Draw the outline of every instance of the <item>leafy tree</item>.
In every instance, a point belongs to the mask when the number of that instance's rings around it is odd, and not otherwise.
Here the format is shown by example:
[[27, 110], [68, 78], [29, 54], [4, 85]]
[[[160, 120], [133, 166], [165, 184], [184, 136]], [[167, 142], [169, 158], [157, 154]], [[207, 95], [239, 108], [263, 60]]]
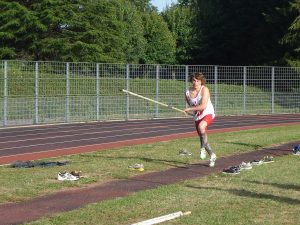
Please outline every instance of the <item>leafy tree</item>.
[[30, 10], [16, 1], [6, 1], [0, 0], [0, 59], [13, 59], [17, 58], [26, 59], [33, 59], [33, 54], [32, 43], [38, 39], [38, 33], [43, 31], [47, 28], [42, 24], [41, 24], [36, 13]]
[[178, 5], [172, 5], [171, 7], [167, 7], [165, 11], [162, 12], [162, 16], [168, 25], [169, 30], [171, 31], [176, 40], [176, 62], [180, 64], [189, 64], [191, 59], [190, 54], [191, 45], [193, 36], [192, 27], [191, 29], [192, 23], [191, 14], [188, 5], [182, 5], [176, 4]]
[[120, 6], [120, 20], [124, 22], [124, 27], [122, 35], [125, 40], [124, 51], [126, 59], [126, 63], [139, 63], [145, 61], [145, 56], [146, 40], [144, 37], [144, 29], [143, 22], [141, 16], [141, 12], [138, 11], [138, 8], [131, 3], [123, 2]]
[[289, 53], [288, 51], [285, 57], [289, 65], [294, 66], [300, 66], [300, 0], [295, 0], [291, 5], [290, 11], [296, 12], [296, 17], [291, 24], [288, 31], [282, 40], [282, 43], [287, 45], [291, 47], [292, 49]]
[[169, 30], [167, 25], [163, 18], [157, 14], [158, 13], [154, 11], [150, 13], [145, 13], [143, 17], [144, 21], [144, 35], [147, 41], [146, 54], [145, 63], [150, 64], [171, 64], [175, 63], [175, 59], [176, 43], [175, 39], [172, 34]]
[[278, 63], [283, 56], [286, 49], [278, 42], [286, 31], [288, 22], [293, 15], [285, 15], [282, 9], [287, 8], [290, 0], [267, 0], [263, 1], [259, 0], [238, 0], [240, 1], [232, 0], [225, 1], [221, 0], [194, 0], [191, 2], [193, 11], [196, 16], [194, 22], [194, 26], [198, 41], [195, 44], [193, 53], [194, 63], [201, 64], [247, 65], [257, 65]]
[[127, 0], [132, 3], [137, 7], [140, 12], [146, 12], [157, 11], [157, 7], [156, 7], [152, 5], [150, 0]]
[[36, 43], [36, 54], [38, 59], [49, 60], [76, 61], [91, 61], [112, 62], [123, 61], [125, 57], [123, 52], [124, 40], [121, 36], [123, 27], [121, 22], [117, 19], [119, 6], [117, 1], [103, 1], [99, 0], [89, 1], [50, 1], [44, 0], [33, 5], [33, 8], [39, 12], [40, 20], [48, 27], [47, 31], [43, 33], [40, 39]]

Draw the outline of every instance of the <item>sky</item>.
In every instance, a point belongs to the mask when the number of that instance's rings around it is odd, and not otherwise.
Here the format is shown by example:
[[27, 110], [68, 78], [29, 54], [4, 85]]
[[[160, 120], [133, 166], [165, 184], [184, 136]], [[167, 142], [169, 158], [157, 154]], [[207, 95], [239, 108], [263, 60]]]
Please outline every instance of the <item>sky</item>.
[[165, 5], [170, 5], [172, 2], [175, 3], [178, 1], [176, 0], [151, 0], [151, 3], [158, 8], [158, 11], [160, 12], [167, 6]]

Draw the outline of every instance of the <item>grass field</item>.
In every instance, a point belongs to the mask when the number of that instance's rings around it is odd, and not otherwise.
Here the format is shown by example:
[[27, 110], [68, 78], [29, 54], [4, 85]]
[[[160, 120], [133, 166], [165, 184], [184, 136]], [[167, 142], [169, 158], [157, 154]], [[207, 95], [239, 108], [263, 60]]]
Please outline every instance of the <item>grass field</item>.
[[[46, 218], [31, 223], [34, 224], [128, 224], [178, 211], [192, 211], [192, 214], [163, 224], [299, 224], [300, 187], [299, 156], [288, 155], [276, 158], [274, 164], [265, 164], [248, 171], [242, 171], [238, 176], [232, 176], [216, 173], [202, 178], [185, 181], [172, 185], [162, 186], [158, 188], [133, 194], [128, 197], [120, 198], [89, 205], [80, 209]], [[198, 138], [194, 138], [181, 139], [144, 145], [140, 145], [123, 148], [42, 160], [45, 161], [56, 161], [69, 160], [70, 163], [62, 167], [56, 167], [12, 168], [8, 166], [0, 166], [0, 203], [24, 201], [39, 196], [65, 189], [77, 188], [118, 179], [126, 179], [141, 173], [140, 172], [127, 170], [127, 166], [136, 163], [143, 163], [145, 167], [144, 173], [165, 170], [176, 166], [198, 163]], [[219, 157], [226, 156], [259, 149], [293, 141], [300, 141], [300, 126], [281, 127], [215, 134], [211, 134], [209, 138], [212, 145]], [[75, 182], [60, 182], [56, 180], [57, 172], [70, 170], [81, 170], [85, 177]], [[183, 148], [192, 151], [193, 155], [189, 157], [179, 157], [178, 152]]]

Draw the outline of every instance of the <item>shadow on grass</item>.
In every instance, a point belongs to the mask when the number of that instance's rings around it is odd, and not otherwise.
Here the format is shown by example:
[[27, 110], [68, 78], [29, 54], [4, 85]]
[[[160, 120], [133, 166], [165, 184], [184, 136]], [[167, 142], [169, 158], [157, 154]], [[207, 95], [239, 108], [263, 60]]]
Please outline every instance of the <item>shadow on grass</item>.
[[300, 187], [299, 185], [289, 184], [279, 184], [275, 183], [263, 182], [254, 181], [246, 180], [246, 182], [255, 184], [264, 185], [268, 185], [273, 186], [278, 188], [287, 189], [292, 189], [298, 191], [300, 191]]
[[224, 143], [232, 144], [242, 146], [250, 147], [252, 149], [258, 149], [263, 147], [262, 145], [252, 144], [239, 142], [235, 142], [225, 141]]
[[[113, 160], [120, 159], [131, 160], [135, 159], [134, 160], [142, 161], [146, 163], [146, 162], [150, 162], [160, 164], [165, 164], [173, 167], [182, 168], [186, 168], [191, 165], [187, 162], [177, 161], [173, 160], [159, 159], [143, 157], [138, 157], [132, 156], [134, 157], [110, 156], [95, 156], [95, 155], [91, 157], [105, 158], [103, 159]], [[81, 155], [81, 157], [90, 157], [92, 156], [86, 155]]]
[[237, 196], [254, 198], [259, 199], [264, 199], [271, 200], [284, 203], [295, 205], [300, 205], [300, 200], [296, 199], [289, 198], [287, 197], [277, 196], [269, 194], [252, 192], [251, 191], [235, 189], [230, 189], [211, 187], [205, 187], [197, 186], [187, 185], [185, 186], [189, 188], [200, 189], [204, 189], [221, 191], [225, 191], [229, 193]]

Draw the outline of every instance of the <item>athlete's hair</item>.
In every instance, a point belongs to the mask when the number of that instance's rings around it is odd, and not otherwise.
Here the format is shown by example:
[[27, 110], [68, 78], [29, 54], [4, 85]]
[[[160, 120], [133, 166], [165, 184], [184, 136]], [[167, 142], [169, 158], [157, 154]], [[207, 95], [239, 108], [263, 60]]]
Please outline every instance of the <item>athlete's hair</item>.
[[193, 82], [193, 78], [194, 79], [200, 80], [202, 85], [205, 85], [206, 83], [206, 79], [204, 75], [202, 75], [204, 74], [200, 72], [196, 72], [192, 74], [191, 74], [189, 78], [189, 81], [192, 82]]

